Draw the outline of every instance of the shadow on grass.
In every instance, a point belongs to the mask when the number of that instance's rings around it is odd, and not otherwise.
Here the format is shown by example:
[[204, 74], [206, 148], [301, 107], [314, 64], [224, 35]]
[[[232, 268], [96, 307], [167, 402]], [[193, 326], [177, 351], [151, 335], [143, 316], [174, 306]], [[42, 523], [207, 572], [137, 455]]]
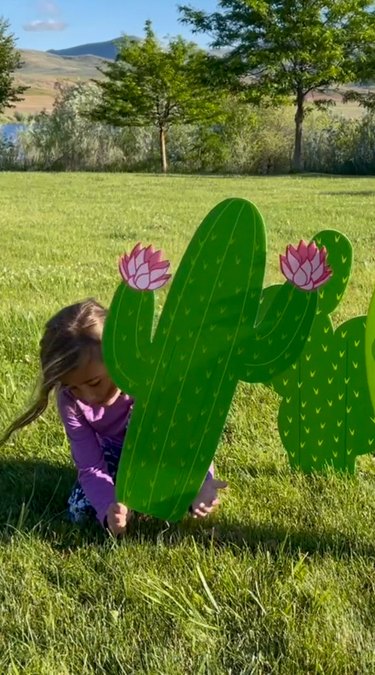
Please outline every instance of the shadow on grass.
[[66, 505], [69, 494], [76, 477], [76, 473], [72, 467], [47, 462], [43, 460], [0, 459], [0, 535], [12, 533], [16, 530], [30, 532], [34, 529], [54, 524], [59, 528], [69, 525], [66, 518]]
[[327, 196], [350, 196], [367, 197], [371, 197], [375, 196], [375, 191], [371, 190], [364, 190], [362, 191], [330, 191], [320, 192], [319, 194]]
[[[40, 460], [20, 460], [0, 459], [0, 538], [3, 542], [10, 541], [13, 534], [18, 531], [25, 535], [35, 533], [58, 550], [71, 551], [88, 543], [102, 545], [109, 535], [95, 522], [80, 527], [69, 522], [66, 516], [66, 503], [76, 476], [73, 468]], [[292, 524], [291, 528], [255, 523], [244, 523], [239, 519], [227, 519], [221, 513], [205, 521], [187, 519], [180, 523], [169, 524], [149, 517], [136, 516], [131, 523], [126, 539], [134, 543], [144, 542], [172, 546], [180, 545], [184, 540], [193, 538], [198, 545], [210, 547], [242, 549], [268, 551], [272, 556], [281, 552], [293, 555], [297, 553], [328, 553], [338, 558], [356, 554], [375, 556], [375, 547], [355, 538], [351, 539], [339, 531], [320, 531]]]
[[221, 520], [215, 530], [215, 537], [218, 542], [222, 541], [227, 545], [231, 544], [240, 548], [245, 546], [253, 551], [262, 550], [276, 556], [282, 552], [291, 556], [297, 553], [308, 554], [318, 553], [323, 555], [328, 553], [335, 558], [339, 559], [356, 555], [375, 556], [375, 546], [355, 537], [351, 538], [338, 530], [314, 530], [314, 528], [304, 527], [292, 524], [290, 528], [278, 526], [253, 523], [244, 524], [236, 523], [226, 520]]
[[314, 171], [306, 171], [301, 173], [290, 172], [289, 174], [285, 174], [285, 177], [293, 178], [298, 180], [301, 179], [324, 178], [332, 180], [348, 180], [346, 181], [358, 180], [358, 181], [370, 179], [373, 177], [370, 175], [351, 173], [334, 173]]

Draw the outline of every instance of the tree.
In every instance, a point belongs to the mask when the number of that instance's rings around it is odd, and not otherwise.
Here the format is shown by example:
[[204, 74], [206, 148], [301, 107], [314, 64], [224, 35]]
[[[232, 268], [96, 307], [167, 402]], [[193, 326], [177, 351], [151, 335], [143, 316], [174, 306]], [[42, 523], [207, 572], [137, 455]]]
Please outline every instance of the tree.
[[184, 5], [180, 7], [183, 22], [192, 24], [196, 32], [207, 32], [213, 36], [212, 47], [230, 49], [220, 58], [211, 57], [212, 67], [236, 87], [247, 92], [249, 99], [259, 102], [264, 100], [279, 102], [281, 97], [294, 96], [295, 112], [295, 133], [293, 169], [300, 172], [303, 168], [302, 138], [304, 117], [308, 111], [307, 99], [310, 92], [322, 92], [329, 86], [354, 81], [363, 68], [363, 60], [373, 59], [375, 40], [375, 16], [372, 3], [364, 0], [274, 0], [219, 0], [219, 11], [209, 14]]
[[159, 132], [160, 152], [162, 171], [166, 172], [168, 167], [166, 142], [168, 129], [174, 124], [187, 124], [217, 120], [220, 116], [220, 97], [217, 92], [210, 89], [207, 83], [203, 82], [207, 59], [206, 53], [195, 45], [178, 37], [171, 40], [165, 50], [158, 42], [152, 29], [151, 22], [147, 21], [145, 27], [145, 40], [139, 41], [129, 38], [123, 38], [120, 43], [118, 55], [115, 62], [108, 62], [103, 69], [99, 69], [105, 76], [105, 80], [96, 82], [102, 91], [102, 101], [91, 114], [92, 119], [116, 126], [156, 126]]
[[14, 72], [23, 66], [21, 55], [16, 49], [14, 35], [8, 32], [10, 27], [8, 22], [3, 18], [0, 17], [0, 112], [3, 112], [6, 107], [14, 107], [14, 103], [18, 102], [22, 100], [22, 94], [29, 88], [21, 85], [15, 85], [14, 80]]

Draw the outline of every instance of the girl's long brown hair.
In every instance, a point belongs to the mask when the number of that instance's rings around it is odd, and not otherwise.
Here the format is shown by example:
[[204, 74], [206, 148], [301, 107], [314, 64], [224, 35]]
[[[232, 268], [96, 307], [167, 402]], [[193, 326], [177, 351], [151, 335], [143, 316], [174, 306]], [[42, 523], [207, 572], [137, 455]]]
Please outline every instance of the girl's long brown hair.
[[35, 400], [32, 405], [7, 428], [0, 440], [0, 445], [6, 442], [13, 433], [34, 421], [46, 410], [51, 392], [58, 386], [64, 374], [80, 366], [82, 360], [94, 350], [100, 353], [103, 328], [106, 315], [106, 310], [93, 299], [89, 299], [63, 308], [47, 322], [40, 344], [40, 356], [41, 376], [40, 383]]

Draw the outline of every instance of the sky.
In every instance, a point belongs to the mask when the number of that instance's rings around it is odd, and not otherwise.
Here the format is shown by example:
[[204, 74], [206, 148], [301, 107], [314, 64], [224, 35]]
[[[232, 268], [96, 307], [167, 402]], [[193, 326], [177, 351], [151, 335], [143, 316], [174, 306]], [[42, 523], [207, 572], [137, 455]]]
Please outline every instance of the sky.
[[37, 50], [60, 49], [92, 42], [99, 42], [116, 38], [123, 34], [142, 36], [145, 20], [151, 19], [156, 33], [161, 39], [167, 36], [181, 35], [205, 46], [210, 42], [207, 36], [193, 36], [189, 28], [179, 23], [178, 4], [189, 4], [200, 10], [214, 11], [217, 6], [216, 0], [0, 0], [0, 15], [9, 21], [11, 30], [17, 39], [17, 47], [21, 49], [33, 49]]

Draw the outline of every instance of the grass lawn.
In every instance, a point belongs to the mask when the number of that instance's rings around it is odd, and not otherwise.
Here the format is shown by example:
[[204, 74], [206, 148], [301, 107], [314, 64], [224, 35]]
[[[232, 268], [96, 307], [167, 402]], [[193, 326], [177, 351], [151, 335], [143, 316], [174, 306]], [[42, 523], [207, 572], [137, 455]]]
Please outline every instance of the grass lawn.
[[[64, 522], [65, 502], [75, 476], [66, 441], [53, 407], [38, 423], [21, 432], [0, 453], [0, 673], [43, 675], [142, 673], [165, 674], [361, 674], [375, 672], [375, 468], [369, 455], [360, 459], [356, 477], [332, 475], [309, 478], [290, 471], [276, 431], [278, 396], [263, 386], [239, 386], [217, 456], [217, 472], [231, 484], [220, 511], [207, 522], [186, 521], [172, 526], [152, 521], [134, 523], [127, 537], [119, 542], [106, 538], [99, 528], [79, 529]], [[355, 258], [352, 282], [336, 316], [337, 322], [366, 311], [375, 283], [375, 178], [228, 178], [86, 174], [0, 174], [0, 425], [1, 429], [26, 405], [33, 391], [37, 369], [38, 342], [45, 319], [62, 306], [91, 295], [107, 305], [118, 282], [117, 256], [140, 239], [163, 247], [175, 268], [191, 235], [208, 210], [226, 196], [240, 196], [254, 201], [265, 216], [269, 243], [267, 283], [279, 280], [278, 253], [287, 245], [329, 226], [351, 236]], [[163, 291], [156, 297], [160, 309], [164, 298]]]

